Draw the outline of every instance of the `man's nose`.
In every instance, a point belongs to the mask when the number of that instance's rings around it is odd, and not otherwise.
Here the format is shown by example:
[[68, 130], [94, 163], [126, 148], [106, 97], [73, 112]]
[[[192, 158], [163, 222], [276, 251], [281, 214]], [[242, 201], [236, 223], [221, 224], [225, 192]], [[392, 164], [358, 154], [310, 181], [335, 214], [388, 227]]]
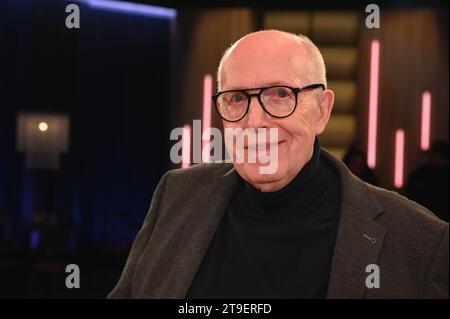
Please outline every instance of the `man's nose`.
[[257, 97], [252, 97], [249, 108], [247, 116], [247, 121], [246, 126], [249, 127], [257, 128], [264, 127], [268, 126], [268, 123], [270, 115], [264, 111], [264, 110], [259, 101]]

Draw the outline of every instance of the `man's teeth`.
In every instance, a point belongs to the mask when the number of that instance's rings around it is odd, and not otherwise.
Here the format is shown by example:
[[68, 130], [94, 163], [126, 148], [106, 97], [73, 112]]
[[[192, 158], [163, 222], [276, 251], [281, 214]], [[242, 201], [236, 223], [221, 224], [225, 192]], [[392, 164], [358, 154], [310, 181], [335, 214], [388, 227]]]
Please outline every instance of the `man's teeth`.
[[268, 148], [270, 148], [278, 144], [278, 142], [276, 142], [269, 144], [253, 145], [249, 145], [248, 148], [249, 151], [264, 150]]

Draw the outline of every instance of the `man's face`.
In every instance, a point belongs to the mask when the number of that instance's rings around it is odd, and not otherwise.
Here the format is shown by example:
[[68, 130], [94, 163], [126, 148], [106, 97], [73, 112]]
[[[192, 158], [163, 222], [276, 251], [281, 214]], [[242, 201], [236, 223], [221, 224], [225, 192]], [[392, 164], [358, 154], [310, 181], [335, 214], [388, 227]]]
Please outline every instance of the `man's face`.
[[[243, 130], [265, 128], [269, 131], [274, 128], [278, 130], [277, 144], [278, 148], [278, 160], [276, 170], [271, 174], [261, 173], [261, 166], [267, 166], [267, 163], [237, 163], [234, 159], [234, 166], [242, 178], [263, 191], [275, 191], [284, 187], [293, 179], [309, 160], [312, 156], [315, 137], [322, 132], [328, 120], [331, 105], [325, 113], [321, 109], [321, 102], [325, 93], [319, 88], [314, 91], [306, 90], [299, 93], [296, 109], [293, 114], [285, 118], [275, 118], [266, 113], [262, 108], [257, 98], [252, 98], [249, 111], [245, 117], [237, 122], [231, 122], [223, 121], [224, 128], [239, 128]], [[310, 74], [306, 74], [306, 53], [303, 49], [288, 42], [270, 46], [267, 39], [260, 39], [256, 38], [240, 44], [228, 57], [223, 66], [222, 86], [221, 90], [242, 89], [279, 85], [284, 85], [294, 87], [300, 87], [312, 84], [305, 79], [315, 79]], [[244, 147], [244, 153], [251, 151]], [[247, 146], [246, 141], [243, 146]]]

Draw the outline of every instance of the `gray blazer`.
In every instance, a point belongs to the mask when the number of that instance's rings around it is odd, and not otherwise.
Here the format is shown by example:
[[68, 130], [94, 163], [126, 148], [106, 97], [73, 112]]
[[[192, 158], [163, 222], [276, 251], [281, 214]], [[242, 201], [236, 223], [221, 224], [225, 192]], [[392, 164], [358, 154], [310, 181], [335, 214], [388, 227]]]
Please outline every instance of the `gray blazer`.
[[[364, 183], [350, 172], [345, 165], [322, 149], [323, 158], [339, 173], [341, 181], [341, 215], [332, 264], [327, 298], [448, 298], [449, 253], [448, 224], [440, 220], [425, 208], [393, 192]], [[199, 164], [188, 169], [167, 171], [156, 188], [150, 208], [142, 227], [133, 244], [122, 274], [117, 284], [108, 297], [113, 298], [185, 298], [187, 292], [219, 224], [238, 181], [239, 177], [232, 164]], [[380, 272], [379, 288], [367, 288], [365, 279], [372, 273], [365, 270], [370, 263], [378, 265]]]

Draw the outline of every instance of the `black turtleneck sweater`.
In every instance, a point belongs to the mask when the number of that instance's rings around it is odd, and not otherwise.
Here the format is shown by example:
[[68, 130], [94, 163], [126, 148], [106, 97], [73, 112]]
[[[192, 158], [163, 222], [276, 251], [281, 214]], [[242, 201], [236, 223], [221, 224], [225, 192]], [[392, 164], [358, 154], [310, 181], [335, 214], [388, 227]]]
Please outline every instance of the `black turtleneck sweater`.
[[340, 182], [339, 177], [320, 155], [320, 145], [316, 138], [312, 158], [288, 186], [276, 192], [262, 192], [242, 180], [231, 200], [222, 220], [188, 292], [187, 298], [325, 298], [329, 281], [331, 264], [337, 232], [340, 212]]

